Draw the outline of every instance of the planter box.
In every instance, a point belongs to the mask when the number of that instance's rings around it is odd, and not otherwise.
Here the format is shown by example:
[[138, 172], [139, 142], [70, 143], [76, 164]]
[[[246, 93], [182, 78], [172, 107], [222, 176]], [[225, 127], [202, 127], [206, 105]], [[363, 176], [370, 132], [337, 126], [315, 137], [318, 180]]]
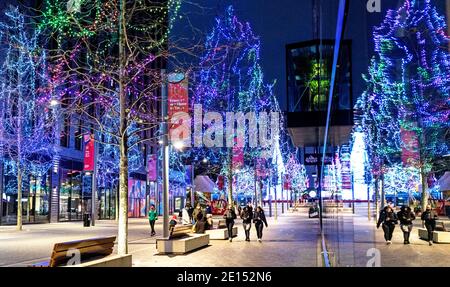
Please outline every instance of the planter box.
[[[228, 239], [228, 230], [225, 228], [220, 228], [222, 229], [217, 229], [205, 230], [206, 234], [209, 234], [210, 238], [210, 240], [223, 240]], [[233, 237], [237, 236], [238, 231], [238, 227], [234, 226], [232, 230], [232, 235]]]
[[184, 254], [202, 247], [209, 245], [209, 234], [189, 234], [191, 235], [178, 239], [157, 239], [156, 242], [158, 253], [163, 254]]

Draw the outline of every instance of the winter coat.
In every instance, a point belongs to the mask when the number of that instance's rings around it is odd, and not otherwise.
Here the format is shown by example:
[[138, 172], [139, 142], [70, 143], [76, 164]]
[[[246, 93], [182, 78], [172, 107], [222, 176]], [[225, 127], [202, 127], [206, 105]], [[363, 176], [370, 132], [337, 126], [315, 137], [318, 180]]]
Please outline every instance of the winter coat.
[[149, 210], [148, 215], [148, 219], [154, 221], [152, 220], [157, 220], [157, 215], [158, 217], [156, 210]]
[[427, 210], [423, 212], [421, 216], [421, 220], [425, 221], [425, 224], [435, 224], [436, 220], [438, 217], [434, 211], [429, 211]]
[[245, 224], [251, 223], [253, 216], [253, 212], [251, 207], [244, 207], [240, 215], [241, 219], [243, 219], [243, 223], [247, 223]]
[[264, 223], [266, 227], [268, 226], [264, 212], [265, 211], [255, 211], [253, 214], [253, 221], [255, 224]]
[[191, 223], [189, 213], [187, 208], [184, 208], [182, 211], [182, 220], [183, 224], [189, 224]]
[[382, 224], [391, 224], [393, 225], [398, 223], [398, 221], [397, 214], [393, 211], [388, 211], [386, 207], [380, 212], [380, 214], [379, 219], [377, 223], [377, 227], [378, 227]]
[[237, 217], [235, 211], [232, 209], [227, 209], [222, 217], [228, 221], [234, 221], [236, 218]]
[[195, 233], [205, 233], [206, 226], [206, 222], [204, 220], [200, 220], [196, 222], [195, 227]]
[[193, 212], [193, 219], [197, 221], [198, 217], [199, 214], [202, 213], [204, 219], [205, 217], [205, 215], [202, 209], [200, 208], [195, 208]]
[[397, 214], [397, 216], [400, 222], [400, 224], [405, 225], [410, 225], [412, 224], [414, 219], [415, 219], [415, 215], [411, 210], [409, 207], [407, 208], [402, 208]]

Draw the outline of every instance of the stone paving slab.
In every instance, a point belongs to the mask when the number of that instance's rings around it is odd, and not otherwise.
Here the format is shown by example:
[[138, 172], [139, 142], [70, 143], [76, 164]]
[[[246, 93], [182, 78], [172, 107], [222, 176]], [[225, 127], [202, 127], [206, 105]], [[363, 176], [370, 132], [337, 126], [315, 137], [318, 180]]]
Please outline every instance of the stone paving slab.
[[[268, 218], [269, 228], [264, 228], [264, 239], [262, 243], [256, 242], [256, 231], [253, 224], [251, 232], [252, 242], [245, 242], [241, 219], [235, 220], [240, 234], [232, 243], [225, 241], [211, 241], [210, 246], [183, 256], [165, 256], [156, 255], [156, 237], [151, 237], [148, 219], [129, 219], [129, 252], [133, 254], [133, 266], [317, 266], [318, 219], [309, 219], [305, 213], [280, 214], [276, 223], [273, 218]], [[104, 236], [113, 236], [117, 234], [117, 222], [113, 220], [98, 220], [95, 227], [83, 227], [82, 222], [71, 222], [61, 223], [24, 225], [23, 231], [17, 231], [13, 226], [0, 226], [0, 266], [27, 266], [33, 262], [47, 260], [55, 243]], [[160, 217], [155, 227], [158, 236], [162, 235], [162, 221]]]
[[[142, 267], [160, 266], [195, 267], [235, 267], [239, 266], [246, 267], [294, 266], [301, 267], [317, 267], [317, 256], [317, 244], [319, 237], [319, 227], [317, 219], [308, 219], [307, 213], [291, 213], [279, 216], [277, 222], [273, 218], [268, 218], [268, 228], [263, 229], [263, 239], [261, 243], [257, 242], [255, 226], [252, 225], [250, 242], [246, 242], [241, 220], [235, 220], [238, 227], [238, 236], [231, 242], [225, 240], [221, 241], [217, 240], [211, 241], [209, 246], [184, 255], [157, 255], [154, 240], [143, 241], [139, 244], [131, 245], [130, 251], [133, 255], [133, 266]], [[145, 247], [145, 243], [153, 245]]]
[[[410, 238], [411, 245], [403, 245], [403, 235], [398, 224], [395, 228], [391, 245], [386, 245], [383, 235], [382, 228], [377, 229], [375, 219], [369, 221], [367, 217], [367, 209], [365, 213], [357, 211], [356, 214], [340, 214], [330, 230], [336, 231], [328, 237], [327, 244], [334, 257], [336, 267], [352, 266], [365, 267], [370, 259], [373, 258], [373, 253], [368, 255], [368, 251], [375, 248], [380, 252], [381, 267], [420, 267], [424, 266], [429, 267], [450, 267], [450, 244], [436, 244], [429, 246], [427, 242], [418, 237], [418, 229], [421, 225], [421, 220], [416, 218]], [[440, 219], [446, 221], [446, 217]]]

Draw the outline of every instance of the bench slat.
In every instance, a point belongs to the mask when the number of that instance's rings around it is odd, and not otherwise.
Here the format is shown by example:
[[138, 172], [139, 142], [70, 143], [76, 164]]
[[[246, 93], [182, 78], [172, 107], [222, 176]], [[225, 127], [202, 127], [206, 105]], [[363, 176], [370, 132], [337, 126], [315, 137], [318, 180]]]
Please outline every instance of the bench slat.
[[53, 250], [57, 252], [64, 251], [66, 251], [70, 249], [80, 249], [85, 247], [94, 246], [96, 245], [114, 242], [116, 240], [116, 236], [111, 236], [113, 237], [97, 238], [93, 238], [68, 242], [58, 243], [55, 244]]
[[187, 235], [190, 233], [192, 233], [192, 225], [190, 224], [188, 225], [183, 225], [175, 226], [172, 230], [169, 236], [169, 239], [179, 238]]
[[[85, 247], [78, 249], [80, 252], [80, 260], [82, 261], [89, 258], [96, 256], [104, 255], [108, 255], [112, 254], [114, 243], [104, 243], [106, 244]], [[53, 252], [50, 262], [50, 267], [59, 266], [66, 263], [72, 257], [67, 257], [67, 251], [61, 251], [59, 252]]]

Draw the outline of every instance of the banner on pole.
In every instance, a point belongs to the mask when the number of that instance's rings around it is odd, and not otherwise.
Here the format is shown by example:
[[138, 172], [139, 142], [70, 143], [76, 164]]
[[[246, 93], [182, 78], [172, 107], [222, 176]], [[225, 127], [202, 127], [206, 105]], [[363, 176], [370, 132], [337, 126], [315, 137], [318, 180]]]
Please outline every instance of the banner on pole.
[[85, 149], [84, 156], [84, 165], [83, 170], [86, 171], [93, 171], [94, 169], [94, 165], [95, 147], [93, 135], [89, 134], [86, 134], [83, 136]]
[[148, 180], [153, 182], [157, 181], [157, 156], [156, 154], [152, 154], [149, 156], [148, 165]]
[[405, 166], [415, 166], [419, 161], [419, 148], [418, 137], [415, 131], [406, 130], [402, 128], [401, 127], [400, 133], [402, 145], [402, 156], [401, 154], [402, 161]]
[[190, 122], [188, 119], [189, 106], [188, 93], [188, 81], [187, 76], [183, 73], [173, 73], [169, 74], [168, 93], [168, 107], [169, 129], [169, 135], [172, 140], [181, 141], [185, 141], [190, 139]]
[[191, 165], [186, 165], [185, 168], [185, 183], [190, 186], [192, 186], [193, 182], [192, 173], [193, 175], [193, 166]]

